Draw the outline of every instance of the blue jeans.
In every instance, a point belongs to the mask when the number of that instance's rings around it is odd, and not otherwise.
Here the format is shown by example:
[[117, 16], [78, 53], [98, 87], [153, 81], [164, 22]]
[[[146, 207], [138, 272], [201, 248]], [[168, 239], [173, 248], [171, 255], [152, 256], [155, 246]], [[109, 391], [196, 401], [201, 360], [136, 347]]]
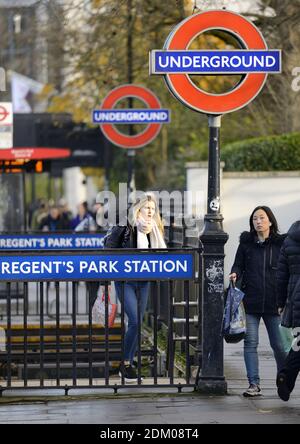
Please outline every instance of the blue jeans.
[[[128, 318], [128, 325], [124, 343], [124, 361], [128, 361], [132, 364], [136, 352], [138, 340], [138, 323], [137, 304], [138, 290], [139, 288], [140, 300], [140, 321], [142, 322], [146, 308], [148, 299], [149, 287], [149, 282], [143, 282], [132, 281], [124, 283], [124, 310]], [[121, 282], [115, 281], [115, 287], [119, 301], [121, 301], [122, 287]]]
[[259, 326], [261, 318], [263, 319], [267, 330], [271, 347], [273, 351], [277, 366], [277, 371], [280, 371], [284, 366], [285, 359], [287, 355], [285, 351], [279, 328], [280, 322], [280, 316], [264, 314], [247, 314], [246, 317], [247, 327], [247, 331], [244, 342], [244, 356], [249, 384], [260, 384], [258, 355], [257, 350], [259, 339]]

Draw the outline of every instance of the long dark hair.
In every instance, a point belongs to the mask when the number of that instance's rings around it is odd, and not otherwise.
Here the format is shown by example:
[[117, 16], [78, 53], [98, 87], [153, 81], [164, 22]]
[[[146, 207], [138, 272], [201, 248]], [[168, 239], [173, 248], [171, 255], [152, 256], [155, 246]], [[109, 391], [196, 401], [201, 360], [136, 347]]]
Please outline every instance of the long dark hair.
[[255, 232], [256, 231], [253, 224], [253, 217], [255, 212], [259, 210], [263, 210], [267, 215], [272, 225], [270, 227], [270, 234], [277, 235], [275, 234], [279, 234], [279, 230], [277, 221], [272, 211], [269, 207], [265, 206], [257, 206], [253, 211], [250, 217], [249, 222], [250, 226], [250, 230], [251, 232]]

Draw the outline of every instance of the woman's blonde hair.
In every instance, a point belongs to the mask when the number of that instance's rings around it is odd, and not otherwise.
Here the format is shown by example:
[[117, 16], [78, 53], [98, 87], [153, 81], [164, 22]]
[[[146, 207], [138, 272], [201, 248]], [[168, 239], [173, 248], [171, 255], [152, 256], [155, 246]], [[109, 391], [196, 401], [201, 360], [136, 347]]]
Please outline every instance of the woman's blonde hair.
[[130, 225], [135, 226], [136, 226], [139, 212], [147, 203], [151, 201], [155, 204], [155, 212], [153, 218], [162, 234], [163, 234], [164, 230], [164, 227], [163, 222], [160, 216], [158, 205], [155, 196], [151, 193], [143, 193], [143, 195], [140, 195], [132, 205], [129, 211], [128, 218]]

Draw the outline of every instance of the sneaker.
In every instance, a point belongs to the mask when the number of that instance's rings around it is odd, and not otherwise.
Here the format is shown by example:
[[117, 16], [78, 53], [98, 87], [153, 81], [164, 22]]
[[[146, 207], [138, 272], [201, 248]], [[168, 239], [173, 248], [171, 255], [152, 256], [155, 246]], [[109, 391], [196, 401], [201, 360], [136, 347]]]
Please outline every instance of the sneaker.
[[243, 396], [246, 397], [252, 397], [261, 396], [262, 394], [262, 392], [259, 386], [259, 385], [254, 384], [250, 384], [249, 388], [243, 393]]
[[284, 373], [279, 373], [277, 376], [276, 382], [277, 388], [277, 392], [280, 399], [286, 402], [289, 400], [291, 391], [290, 393], [290, 391], [287, 382], [287, 375]]
[[124, 381], [129, 383], [136, 382], [138, 380], [135, 369], [130, 365], [128, 365], [120, 364], [119, 371], [119, 375], [121, 378], [124, 377]]
[[[131, 364], [133, 368], [136, 372], [138, 375], [138, 361], [133, 360], [132, 364]], [[140, 375], [142, 376], [140, 378], [142, 382], [144, 380], [144, 376]], [[138, 376], [137, 377], [138, 379]]]

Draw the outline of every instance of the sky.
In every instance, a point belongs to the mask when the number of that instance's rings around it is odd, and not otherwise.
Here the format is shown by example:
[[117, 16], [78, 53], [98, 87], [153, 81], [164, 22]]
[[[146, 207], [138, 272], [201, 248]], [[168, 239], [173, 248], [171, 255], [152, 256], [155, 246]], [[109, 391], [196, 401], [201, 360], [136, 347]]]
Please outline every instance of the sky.
[[[252, 10], [255, 8], [256, 0], [196, 0], [196, 4], [198, 8], [203, 9], [209, 9], [226, 7], [227, 9], [232, 10], [236, 12], [243, 12], [247, 11]], [[195, 3], [195, 0], [192, 0], [193, 3]]]

